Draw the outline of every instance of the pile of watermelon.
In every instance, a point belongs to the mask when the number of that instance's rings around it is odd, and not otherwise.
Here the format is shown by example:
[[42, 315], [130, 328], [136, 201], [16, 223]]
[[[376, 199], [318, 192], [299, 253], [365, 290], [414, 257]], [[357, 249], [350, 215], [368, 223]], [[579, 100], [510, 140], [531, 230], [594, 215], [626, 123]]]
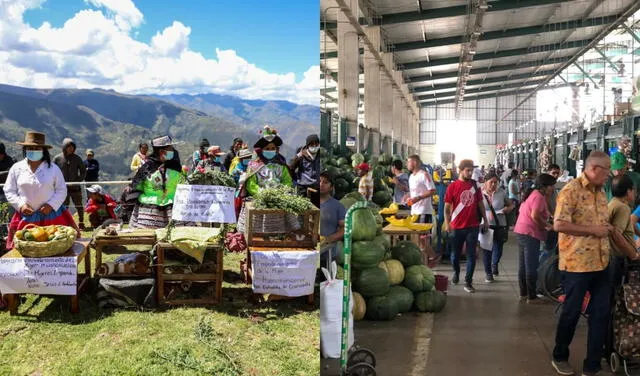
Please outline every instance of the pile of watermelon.
[[390, 156], [389, 154], [383, 153], [379, 156], [373, 156], [366, 154], [346, 152], [340, 152], [332, 150], [321, 149], [320, 155], [322, 167], [334, 177], [335, 197], [340, 200], [351, 193], [357, 193], [360, 178], [355, 175], [355, 167], [361, 163], [366, 162], [371, 166], [374, 180], [374, 194], [372, 201], [381, 207], [387, 207], [392, 201], [393, 190], [388, 186], [387, 178], [391, 176], [390, 167], [394, 159], [403, 160], [399, 155]]
[[[431, 269], [422, 264], [422, 257], [419, 247], [411, 241], [402, 241], [392, 248], [389, 236], [382, 233], [382, 219], [375, 208], [356, 210], [353, 214], [351, 261], [352, 273], [351, 278], [354, 300], [353, 317], [357, 320], [367, 319], [378, 321], [392, 320], [399, 314], [415, 309], [421, 312], [440, 312], [446, 306], [446, 296], [435, 288], [435, 276]], [[340, 266], [344, 263], [343, 245], [339, 244], [337, 261]], [[342, 278], [344, 272], [339, 269], [338, 278]]]

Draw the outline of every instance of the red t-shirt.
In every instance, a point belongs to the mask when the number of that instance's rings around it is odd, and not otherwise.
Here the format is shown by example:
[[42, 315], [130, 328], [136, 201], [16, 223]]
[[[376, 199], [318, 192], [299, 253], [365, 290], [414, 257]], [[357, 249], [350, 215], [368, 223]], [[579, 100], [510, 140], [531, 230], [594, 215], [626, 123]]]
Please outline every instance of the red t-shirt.
[[[466, 181], [456, 180], [448, 186], [445, 196], [445, 203], [451, 204], [452, 211], [450, 228], [454, 230], [459, 229], [463, 229], [473, 227], [478, 227], [480, 223], [480, 219], [478, 215], [478, 204], [482, 199], [481, 189], [477, 186], [475, 181]], [[458, 207], [461, 202], [463, 205], [461, 211]], [[475, 189], [475, 193], [472, 193], [472, 189]]]

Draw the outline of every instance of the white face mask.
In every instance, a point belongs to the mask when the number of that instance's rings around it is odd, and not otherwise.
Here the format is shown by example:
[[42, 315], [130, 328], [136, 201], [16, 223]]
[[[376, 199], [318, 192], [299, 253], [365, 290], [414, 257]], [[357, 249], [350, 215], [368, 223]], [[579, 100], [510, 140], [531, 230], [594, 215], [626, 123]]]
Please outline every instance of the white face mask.
[[319, 147], [317, 146], [313, 147], [309, 147], [308, 149], [310, 153], [315, 154], [319, 151]]

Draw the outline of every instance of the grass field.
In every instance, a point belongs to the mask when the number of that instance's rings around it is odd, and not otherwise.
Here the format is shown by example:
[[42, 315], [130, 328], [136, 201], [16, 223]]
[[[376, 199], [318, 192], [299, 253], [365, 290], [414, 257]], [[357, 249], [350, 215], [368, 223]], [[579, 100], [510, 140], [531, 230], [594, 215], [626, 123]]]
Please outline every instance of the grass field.
[[249, 302], [251, 287], [243, 283], [239, 271], [239, 262], [244, 255], [226, 254], [224, 260], [223, 303], [212, 307], [184, 307], [151, 311], [115, 310], [99, 310], [93, 291], [83, 294], [80, 303], [80, 313], [75, 315], [69, 313], [68, 299], [61, 297], [42, 297], [27, 295], [20, 306], [18, 316], [11, 316], [5, 311], [0, 313], [0, 375], [206, 375], [225, 376], [248, 375], [318, 375], [320, 371], [319, 340], [319, 308], [306, 303], [305, 299], [291, 301], [254, 304]]

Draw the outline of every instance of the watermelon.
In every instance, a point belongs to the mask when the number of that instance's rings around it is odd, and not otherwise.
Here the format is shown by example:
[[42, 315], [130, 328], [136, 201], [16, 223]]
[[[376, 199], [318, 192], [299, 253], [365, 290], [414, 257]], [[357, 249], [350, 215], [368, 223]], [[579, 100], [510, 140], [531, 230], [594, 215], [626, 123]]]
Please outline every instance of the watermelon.
[[366, 303], [363, 297], [359, 293], [354, 291], [353, 293], [352, 291], [353, 297], [353, 308], [352, 312], [354, 320], [358, 321], [363, 319], [365, 317], [366, 309]]
[[430, 291], [426, 291], [420, 292], [415, 295], [414, 300], [416, 307], [420, 312], [434, 312], [436, 313], [442, 311], [446, 305], [446, 296], [442, 292], [435, 290]]
[[390, 236], [386, 234], [381, 234], [376, 236], [373, 241], [381, 245], [386, 251], [390, 250], [391, 243]]
[[352, 224], [352, 237], [353, 241], [361, 241], [365, 240], [368, 241], [373, 240], [376, 236], [376, 231], [377, 225], [376, 220], [371, 211], [366, 209], [362, 209], [360, 210], [355, 210], [352, 214], [353, 223]]
[[326, 157], [328, 154], [328, 152], [326, 148], [322, 147], [321, 146], [318, 152], [318, 155], [321, 157]]
[[397, 285], [403, 282], [405, 275], [405, 271], [403, 266], [400, 262], [396, 260], [391, 259], [380, 262], [378, 266], [386, 272], [388, 276], [390, 285]]
[[348, 159], [344, 157], [341, 157], [336, 160], [336, 164], [338, 167], [347, 166], [350, 164]]
[[336, 263], [339, 265], [343, 265], [344, 263], [344, 254], [343, 245], [344, 247], [343, 241], [339, 241], [335, 243], [336, 251]]
[[343, 172], [340, 176], [340, 178], [344, 179], [346, 181], [351, 185], [353, 181], [356, 177], [350, 169], [348, 170], [350, 171]]
[[385, 190], [379, 190], [375, 192], [374, 193], [372, 199], [373, 202], [382, 207], [386, 207], [390, 204], [393, 199], [389, 191]]
[[350, 183], [344, 179], [343, 178], [339, 178], [335, 180], [334, 188], [335, 187], [336, 192], [348, 192], [350, 188]]
[[392, 164], [392, 157], [388, 154], [386, 153], [382, 153], [379, 158], [379, 164], [381, 165], [388, 166]]
[[356, 165], [364, 162], [365, 160], [365, 156], [360, 153], [356, 153], [351, 156], [352, 163], [353, 162], [357, 162]]
[[357, 269], [365, 269], [375, 267], [384, 259], [385, 251], [384, 247], [381, 245], [372, 241], [356, 241], [352, 243], [352, 266]]
[[390, 287], [388, 278], [386, 272], [376, 266], [372, 268], [368, 269], [359, 270], [353, 274], [352, 278], [354, 290], [360, 293], [365, 298], [384, 295], [388, 292]]
[[415, 292], [429, 291], [433, 289], [435, 285], [435, 276], [433, 272], [427, 267], [423, 265], [414, 265], [409, 267], [405, 271], [405, 276], [403, 284], [412, 291]]
[[379, 321], [388, 321], [392, 320], [396, 317], [399, 312], [396, 302], [392, 299], [387, 296], [376, 296], [368, 299], [366, 303], [367, 308], [366, 313], [366, 318], [370, 320]]
[[337, 167], [329, 165], [329, 166], [326, 167], [325, 172], [329, 173], [332, 178], [334, 178], [340, 175], [340, 171]]
[[422, 264], [422, 255], [420, 250], [418, 246], [414, 243], [410, 241], [401, 241], [395, 246], [391, 248], [393, 258], [400, 261], [403, 265], [406, 268], [410, 266]]
[[343, 205], [346, 210], [350, 210], [348, 209], [357, 202], [359, 201], [355, 199], [346, 195], [340, 199], [340, 203]]
[[357, 201], [364, 201], [364, 199], [362, 195], [358, 192], [356, 191], [354, 192], [348, 193], [348, 194], [344, 196], [347, 197], [355, 199]]
[[387, 296], [388, 297], [395, 301], [399, 312], [402, 313], [410, 311], [413, 305], [414, 301], [414, 293], [407, 288], [403, 286], [391, 286]]
[[382, 225], [381, 225], [377, 227], [376, 233], [376, 237], [378, 237], [384, 234], [383, 230]]
[[374, 179], [382, 179], [386, 177], [389, 171], [389, 168], [385, 166], [376, 166], [373, 170], [373, 174], [372, 174]]

